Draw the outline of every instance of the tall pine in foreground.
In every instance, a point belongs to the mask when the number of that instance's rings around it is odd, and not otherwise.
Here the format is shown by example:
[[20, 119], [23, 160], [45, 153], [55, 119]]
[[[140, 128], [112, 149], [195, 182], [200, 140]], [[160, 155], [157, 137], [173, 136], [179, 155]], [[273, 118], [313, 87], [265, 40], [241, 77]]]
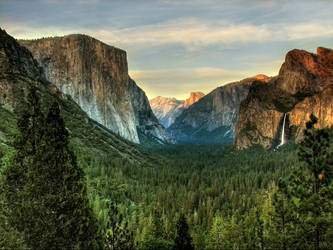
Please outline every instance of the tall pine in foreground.
[[84, 172], [77, 164], [76, 157], [69, 148], [69, 136], [60, 113], [58, 104], [54, 102], [46, 118], [43, 114], [35, 88], [30, 91], [28, 98], [28, 108], [22, 115], [18, 122], [18, 128], [20, 132], [14, 143], [15, 152], [6, 161], [2, 171], [2, 183], [3, 197], [8, 210], [8, 223], [19, 232], [23, 233], [26, 244], [33, 249], [99, 249], [103, 247], [99, 232], [97, 222], [89, 205]]
[[314, 115], [310, 115], [310, 121], [306, 123], [305, 137], [300, 147], [299, 158], [303, 165], [293, 173], [290, 179], [289, 191], [292, 196], [296, 211], [294, 235], [297, 241], [294, 248], [305, 249], [331, 249], [332, 244], [333, 202], [333, 157], [330, 139], [330, 133], [329, 129], [315, 129], [315, 124], [317, 123], [317, 119]]

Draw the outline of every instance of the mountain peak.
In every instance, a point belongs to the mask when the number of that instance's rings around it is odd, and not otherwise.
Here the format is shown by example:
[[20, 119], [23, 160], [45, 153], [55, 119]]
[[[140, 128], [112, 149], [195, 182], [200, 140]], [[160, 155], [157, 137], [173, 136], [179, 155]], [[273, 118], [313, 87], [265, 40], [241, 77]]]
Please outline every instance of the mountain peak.
[[261, 81], [266, 82], [270, 81], [271, 78], [263, 74], [259, 74], [253, 77], [254, 78]]
[[184, 104], [184, 108], [187, 108], [188, 107], [199, 100], [204, 96], [206, 95], [201, 92], [191, 92], [190, 95], [191, 96], [187, 99], [186, 100]]

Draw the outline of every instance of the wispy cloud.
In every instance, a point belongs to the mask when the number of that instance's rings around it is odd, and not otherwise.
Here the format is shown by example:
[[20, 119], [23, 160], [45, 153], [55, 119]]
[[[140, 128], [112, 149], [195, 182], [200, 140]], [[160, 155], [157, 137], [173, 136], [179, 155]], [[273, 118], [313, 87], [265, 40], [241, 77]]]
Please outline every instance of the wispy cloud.
[[294, 48], [313, 49], [318, 46], [330, 47], [333, 41], [333, 19], [332, 15], [333, 5], [331, 0], [164, 0], [30, 0], [0, 0], [0, 25], [16, 38], [30, 39], [51, 36], [60, 36], [73, 33], [83, 33], [94, 37], [108, 44], [127, 50], [131, 75], [150, 97], [165, 95], [187, 98], [189, 92], [196, 90], [207, 93], [219, 85], [261, 73], [272, 75], [276, 74], [287, 51]]
[[102, 36], [111, 41], [115, 41], [126, 44], [144, 44], [148, 46], [154, 45], [173, 44], [181, 44], [190, 49], [204, 47], [217, 44], [252, 43], [259, 43], [277, 41], [282, 41], [297, 40], [333, 36], [333, 30], [329, 27], [333, 27], [333, 20], [310, 21], [306, 23], [286, 24], [287, 23], [274, 24], [254, 25], [246, 23], [237, 24], [226, 21], [221, 21], [217, 22], [207, 20], [193, 19], [179, 19], [173, 21], [124, 29], [111, 30], [105, 29], [94, 31], [97, 35]]
[[[284, 24], [286, 23], [257, 25], [246, 23], [235, 24], [228, 21], [212, 21], [203, 19], [189, 18], [185, 18], [160, 23], [121, 29], [106, 28], [92, 29], [79, 28], [74, 32], [86, 33], [113, 44], [118, 44], [126, 46], [134, 45], [138, 47], [143, 47], [158, 46], [170, 44], [180, 44], [189, 49], [198, 49], [212, 45], [220, 44], [221, 45], [227, 45], [241, 43], [258, 43], [295, 40], [310, 39], [324, 37], [333, 37], [333, 31], [331, 28], [333, 25], [333, 20], [310, 21], [306, 23]], [[56, 35], [61, 35], [75, 31], [69, 27], [67, 29], [55, 27], [40, 27], [31, 25], [17, 24], [9, 25], [11, 30], [13, 30], [13, 34], [21, 38], [35, 38], [39, 36]]]

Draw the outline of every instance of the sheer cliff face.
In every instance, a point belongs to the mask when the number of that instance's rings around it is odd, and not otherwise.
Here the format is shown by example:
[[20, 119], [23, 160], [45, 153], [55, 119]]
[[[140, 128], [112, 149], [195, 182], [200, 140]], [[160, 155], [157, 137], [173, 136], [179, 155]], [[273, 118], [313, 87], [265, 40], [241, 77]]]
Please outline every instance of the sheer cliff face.
[[160, 96], [154, 98], [150, 100], [150, 104], [152, 109], [154, 113], [161, 123], [165, 128], [168, 128], [182, 112], [182, 111], [190, 106], [194, 103], [201, 99], [204, 95], [202, 92], [191, 92], [190, 97], [184, 101], [185, 100], [178, 100], [175, 98], [162, 97]]
[[251, 84], [258, 79], [266, 81], [270, 79], [263, 75], [259, 75], [252, 78], [245, 79], [239, 82], [232, 83], [218, 88], [205, 96], [185, 110], [181, 114], [170, 127], [168, 130], [179, 142], [192, 142], [217, 143], [229, 141], [234, 137], [234, 132], [237, 119], [240, 102], [246, 98]]
[[316, 55], [307, 52], [302, 50], [292, 50], [286, 56], [285, 61], [280, 70], [279, 75], [267, 83], [257, 83], [253, 84], [246, 99], [242, 102], [236, 131], [235, 144], [237, 148], [242, 149], [257, 144], [263, 145], [266, 149], [276, 145], [280, 142], [283, 118], [285, 113], [287, 113], [287, 120], [286, 124], [287, 138], [294, 136], [298, 142], [302, 137], [305, 124], [309, 119], [310, 114], [312, 113], [319, 118], [319, 122], [318, 127], [322, 128], [333, 125], [333, 50], [318, 47]]
[[136, 143], [140, 143], [139, 134], [140, 133], [158, 138], [163, 142], [171, 142], [170, 137], [159, 123], [152, 113], [145, 94], [128, 75], [128, 70], [126, 52], [111, 46], [105, 44], [93, 38], [83, 35], [70, 35], [70, 36], [32, 40], [23, 40], [19, 42], [29, 49], [40, 64], [44, 70], [45, 77], [56, 85], [62, 92], [71, 96], [90, 117], [116, 133], [129, 140]]
[[[59, 103], [61, 110], [61, 114], [65, 121], [66, 127], [70, 132], [73, 144], [80, 148], [98, 156], [111, 155], [117, 158], [127, 159], [132, 162], [139, 163], [147, 162], [147, 153], [140, 150], [135, 144], [125, 140], [108, 129], [89, 118], [85, 112], [68, 96], [64, 95], [54, 84], [46, 80], [42, 74], [42, 69], [29, 50], [19, 44], [14, 38], [7, 34], [4, 30], [0, 29], [0, 108], [2, 114], [6, 114], [16, 120], [16, 112], [19, 112], [26, 108], [26, 99], [29, 89], [34, 86], [41, 102], [41, 106], [44, 112], [47, 112], [50, 106], [54, 102]], [[0, 131], [0, 143], [7, 142], [6, 138], [14, 136], [9, 133], [10, 129], [3, 129], [2, 125], [2, 131]], [[6, 123], [4, 128], [13, 124]], [[4, 117], [0, 117], [0, 122], [2, 122]]]

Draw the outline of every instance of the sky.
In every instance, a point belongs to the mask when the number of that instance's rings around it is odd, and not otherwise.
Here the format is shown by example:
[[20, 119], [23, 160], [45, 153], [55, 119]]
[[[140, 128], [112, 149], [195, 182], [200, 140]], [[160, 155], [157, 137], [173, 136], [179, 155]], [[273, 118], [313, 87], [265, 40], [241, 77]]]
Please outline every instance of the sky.
[[0, 0], [0, 26], [17, 39], [29, 39], [78, 33], [90, 35], [106, 43], [127, 51], [129, 74], [146, 93], [149, 99], [158, 96], [175, 97], [179, 99], [186, 99], [191, 91], [200, 91], [206, 94], [214, 89], [227, 83], [260, 74], [271, 76], [277, 75], [286, 53], [293, 49], [304, 49], [314, 53], [319, 46], [333, 48], [333, 0], [328, 0]]

